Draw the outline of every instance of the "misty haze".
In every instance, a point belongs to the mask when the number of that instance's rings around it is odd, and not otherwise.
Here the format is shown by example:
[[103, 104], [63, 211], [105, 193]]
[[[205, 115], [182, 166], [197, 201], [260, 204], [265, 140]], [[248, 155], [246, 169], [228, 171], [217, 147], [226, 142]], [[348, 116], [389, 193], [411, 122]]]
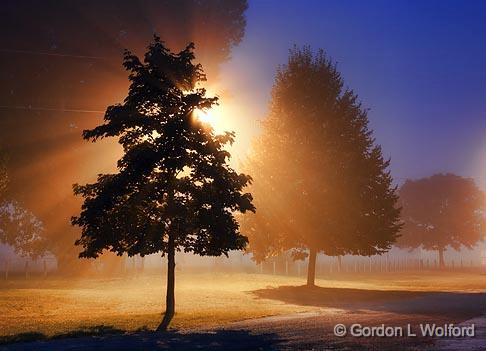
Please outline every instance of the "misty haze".
[[0, 246], [0, 350], [437, 350], [486, 350], [486, 161], [485, 76], [486, 2], [427, 1], [387, 2], [200, 0], [4, 1], [0, 7]]

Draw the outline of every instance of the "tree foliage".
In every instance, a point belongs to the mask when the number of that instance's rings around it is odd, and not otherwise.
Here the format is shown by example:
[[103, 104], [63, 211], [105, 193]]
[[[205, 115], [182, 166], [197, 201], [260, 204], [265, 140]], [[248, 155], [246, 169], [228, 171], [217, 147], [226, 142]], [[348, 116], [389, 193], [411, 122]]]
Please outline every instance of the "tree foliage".
[[0, 148], [0, 243], [6, 244], [12, 247], [17, 254], [34, 258], [46, 252], [45, 242], [43, 235], [43, 226], [41, 221], [30, 211], [22, 207], [18, 202], [8, 198], [7, 193], [8, 178], [7, 167], [7, 158], [5, 153]]
[[46, 252], [46, 243], [43, 234], [44, 230], [42, 222], [30, 211], [24, 208], [16, 201], [6, 201], [0, 204], [0, 242], [11, 246], [18, 255], [34, 258], [40, 256]]
[[253, 148], [253, 155], [247, 165], [255, 179], [252, 190], [259, 212], [242, 221], [250, 236], [250, 247], [256, 259], [260, 260], [284, 250], [294, 249], [296, 257], [304, 257], [303, 251], [309, 249], [311, 253], [321, 252], [334, 256], [348, 254], [370, 255], [383, 253], [388, 250], [397, 237], [400, 226], [396, 192], [388, 169], [389, 161], [383, 158], [380, 145], [376, 145], [368, 124], [367, 110], [362, 107], [355, 93], [344, 87], [344, 82], [334, 63], [320, 50], [315, 56], [308, 47], [291, 50], [287, 64], [278, 69], [273, 88], [269, 114], [262, 124], [262, 135]]
[[471, 248], [484, 237], [485, 231], [484, 212], [486, 203], [484, 193], [478, 188], [473, 179], [464, 178], [453, 174], [437, 174], [430, 177], [416, 180], [408, 180], [399, 188], [400, 200], [403, 210], [404, 227], [398, 245], [402, 247], [413, 248], [422, 247], [427, 250], [437, 250], [439, 254], [439, 265], [444, 266], [443, 251], [449, 246], [457, 250], [462, 247]]
[[[124, 65], [129, 72], [130, 88], [124, 102], [107, 108], [103, 124], [91, 130], [84, 131], [83, 138], [93, 141], [107, 137], [117, 137], [125, 152], [118, 162], [118, 173], [100, 175], [94, 184], [74, 185], [74, 192], [83, 197], [84, 201], [80, 215], [72, 219], [72, 223], [82, 228], [82, 236], [75, 243], [83, 247], [80, 257], [96, 257], [106, 249], [120, 255], [124, 253], [146, 255], [159, 252], [169, 257], [168, 295], [173, 294], [174, 252], [180, 250], [201, 255], [218, 256], [232, 250], [244, 249], [248, 239], [241, 234], [233, 213], [253, 211], [252, 196], [242, 190], [250, 183], [251, 178], [244, 174], [239, 174], [228, 165], [229, 153], [223, 148], [234, 140], [234, 133], [227, 132], [222, 135], [216, 135], [210, 126], [197, 119], [195, 111], [210, 109], [217, 101], [217, 97], [207, 97], [205, 89], [199, 85], [206, 79], [200, 64], [194, 64], [193, 43], [177, 54], [170, 52], [157, 36], [149, 47], [143, 62], [129, 52], [125, 52]], [[173, 314], [173, 301], [167, 300], [167, 315]], [[165, 329], [171, 317], [163, 323]]]
[[155, 32], [167, 38], [169, 47], [180, 50], [190, 41], [198, 43], [198, 61], [202, 63], [211, 82], [217, 81], [219, 67], [230, 55], [233, 47], [239, 44], [245, 33], [247, 0], [190, 0], [164, 1], [156, 0], [128, 1], [112, 0], [28, 1], [7, 0], [2, 3], [2, 19], [0, 27], [3, 32], [12, 34], [0, 38], [4, 51], [0, 57], [3, 75], [0, 87], [0, 104], [7, 106], [31, 106], [33, 109], [0, 109], [0, 138], [9, 147], [11, 180], [9, 184], [9, 194], [37, 215], [45, 226], [45, 236], [58, 261], [58, 268], [66, 271], [83, 270], [89, 265], [76, 259], [80, 249], [71, 244], [79, 235], [79, 229], [70, 226], [70, 218], [80, 206], [80, 199], [72, 196], [72, 182], [84, 183], [91, 181], [86, 171], [99, 166], [103, 167], [115, 160], [115, 145], [100, 152], [97, 146], [84, 144], [79, 136], [80, 130], [93, 128], [98, 121], [94, 114], [70, 112], [73, 108], [88, 111], [103, 110], [126, 92], [127, 81], [124, 69], [120, 64], [120, 55], [125, 47], [143, 55], [147, 43]]

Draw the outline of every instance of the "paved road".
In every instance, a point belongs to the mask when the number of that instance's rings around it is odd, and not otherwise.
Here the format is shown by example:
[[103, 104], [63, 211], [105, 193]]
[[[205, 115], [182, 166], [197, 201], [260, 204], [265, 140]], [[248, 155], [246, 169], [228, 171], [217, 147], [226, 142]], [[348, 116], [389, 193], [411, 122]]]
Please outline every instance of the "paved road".
[[465, 326], [475, 325], [475, 338], [458, 338], [446, 340], [438, 340], [434, 349], [434, 351], [458, 351], [469, 350], [480, 351], [486, 350], [486, 316], [480, 316], [482, 317], [474, 318], [461, 324]]
[[[58, 350], [82, 351], [89, 350], [179, 350], [230, 350], [234, 351], [251, 350], [333, 350], [360, 351], [365, 350], [404, 351], [415, 350], [445, 351], [486, 350], [486, 294], [444, 293], [416, 293], [360, 291], [340, 289], [337, 299], [336, 292], [331, 289], [316, 288], [311, 290], [298, 287], [284, 287], [277, 289], [261, 291], [255, 295], [265, 298], [270, 298], [287, 303], [298, 303], [315, 306], [313, 312], [248, 320], [232, 324], [220, 329], [176, 332], [161, 334], [145, 332], [97, 337], [87, 337], [72, 339], [63, 339], [11, 345], [0, 347], [0, 351], [39, 350], [37, 351]], [[339, 337], [334, 335], [333, 328], [338, 323], [344, 324], [348, 330], [353, 323], [371, 327], [380, 325], [407, 328], [409, 323], [412, 331], [418, 331], [421, 323], [434, 323], [438, 325], [453, 323], [457, 325], [461, 322], [465, 325], [476, 324], [476, 334], [475, 338], [459, 338], [447, 339], [417, 336], [413, 337], [358, 337], [350, 335]]]
[[[345, 350], [353, 351], [364, 350], [418, 350], [445, 351], [486, 350], [486, 317], [478, 318], [465, 322], [465, 324], [476, 323], [477, 333], [476, 338], [450, 339], [435, 340], [430, 338], [409, 337], [399, 338], [361, 338], [349, 336], [340, 338], [333, 335], [332, 327], [337, 321], [346, 325], [353, 323], [361, 323], [365, 325], [378, 322], [388, 325], [398, 325], [410, 321], [417, 322], [421, 315], [406, 319], [402, 316], [372, 311], [359, 311], [354, 312], [323, 309], [317, 312], [265, 318], [240, 322], [231, 325], [224, 329], [210, 330], [198, 332], [176, 332], [161, 334], [147, 332], [99, 337], [88, 337], [19, 344], [1, 347], [0, 350], [18, 351], [23, 350], [36, 350], [40, 351], [57, 350], [83, 351], [88, 350], [182, 350], [233, 350], [237, 351], [252, 350]], [[438, 324], [444, 320], [437, 319]]]

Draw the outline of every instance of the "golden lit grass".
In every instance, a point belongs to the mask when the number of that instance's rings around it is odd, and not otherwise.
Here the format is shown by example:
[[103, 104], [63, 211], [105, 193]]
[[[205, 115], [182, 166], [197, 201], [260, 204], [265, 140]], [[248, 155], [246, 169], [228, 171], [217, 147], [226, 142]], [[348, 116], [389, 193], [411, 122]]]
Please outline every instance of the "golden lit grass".
[[[165, 284], [163, 276], [148, 276], [133, 279], [89, 280], [75, 281], [70, 284], [67, 280], [27, 281], [14, 281], [4, 284], [0, 292], [0, 330], [3, 335], [34, 331], [51, 335], [79, 328], [103, 324], [126, 330], [134, 330], [142, 327], [155, 328], [160, 320], [165, 301]], [[208, 328], [239, 320], [278, 314], [305, 311], [310, 308], [285, 304], [277, 301], [259, 299], [252, 294], [253, 290], [285, 284], [296, 284], [303, 283], [301, 279], [273, 276], [246, 274], [179, 274], [176, 278], [176, 315], [171, 326], [178, 329], [191, 328]]]
[[[156, 328], [164, 308], [165, 288], [164, 276], [160, 275], [123, 279], [98, 279], [69, 281], [52, 278], [45, 281], [39, 280], [15, 280], [0, 283], [0, 330], [2, 335], [15, 334], [23, 332], [39, 332], [49, 335], [64, 333], [76, 329], [99, 325], [111, 326], [125, 330], [135, 330], [142, 327]], [[276, 300], [259, 298], [251, 291], [287, 285], [301, 285], [305, 283], [304, 278], [240, 273], [192, 273], [178, 272], [176, 279], [176, 314], [172, 326], [178, 329], [194, 328], [201, 329], [219, 326], [235, 321], [266, 316], [308, 311], [318, 307], [287, 304]], [[432, 274], [386, 274], [379, 279], [375, 277], [364, 277], [332, 279], [319, 279], [316, 283], [322, 287], [387, 290], [450, 291], [486, 291], [486, 275], [467, 273], [439, 273]]]
[[328, 280], [319, 280], [315, 283], [321, 287], [338, 288], [365, 289], [372, 290], [376, 289], [381, 290], [428, 291], [461, 292], [486, 292], [486, 269], [482, 272], [472, 272], [428, 271], [412, 273], [410, 272], [391, 272], [384, 274], [361, 275], [350, 276], [344, 275], [340, 278], [334, 276]]

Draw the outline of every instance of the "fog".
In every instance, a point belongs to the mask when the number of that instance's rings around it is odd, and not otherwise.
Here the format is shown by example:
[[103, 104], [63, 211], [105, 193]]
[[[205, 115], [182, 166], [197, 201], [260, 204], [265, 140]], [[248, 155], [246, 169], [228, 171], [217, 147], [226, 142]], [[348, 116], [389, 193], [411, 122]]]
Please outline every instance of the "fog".
[[[51, 244], [49, 256], [28, 263], [31, 271], [43, 269], [43, 260], [49, 261], [48, 270], [62, 269], [64, 262], [74, 265], [82, 264], [81, 270], [110, 271], [107, 266], [125, 267], [121, 271], [133, 267], [132, 258], [117, 259], [109, 255], [96, 263], [77, 259], [77, 251], [73, 243], [80, 233], [68, 223], [70, 218], [78, 212], [82, 201], [72, 195], [72, 184], [93, 181], [98, 173], [112, 172], [122, 151], [115, 141], [103, 141], [95, 145], [81, 140], [81, 131], [98, 125], [107, 106], [123, 100], [128, 86], [127, 75], [121, 64], [124, 48], [142, 55], [154, 32], [159, 34], [172, 50], [181, 50], [188, 41], [195, 41], [197, 61], [202, 63], [208, 78], [208, 94], [220, 96], [220, 106], [211, 112], [211, 123], [217, 132], [235, 130], [237, 142], [229, 149], [232, 153], [231, 165], [244, 171], [261, 131], [260, 120], [264, 119], [270, 94], [270, 82], [260, 85], [259, 77], [268, 63], [258, 55], [240, 54], [246, 50], [253, 50], [255, 31], [253, 26], [247, 36], [246, 1], [215, 1], [203, 5], [199, 2], [185, 1], [171, 4], [152, 1], [135, 2], [130, 6], [115, 1], [72, 3], [59, 6], [57, 2], [24, 1], [20, 7], [13, 1], [4, 4], [1, 31], [16, 33], [2, 38], [1, 64], [4, 81], [1, 92], [0, 143], [9, 155], [8, 167], [9, 177], [8, 197], [19, 201], [41, 219]], [[305, 262], [301, 261], [299, 270], [287, 253], [269, 257], [263, 268], [252, 259], [252, 253], [231, 253], [229, 258], [202, 258], [187, 254], [177, 254], [178, 267], [205, 267], [218, 270], [246, 270], [258, 272], [263, 269], [274, 273], [305, 272]], [[386, 254], [371, 256], [376, 265], [385, 265], [384, 261], [397, 262], [422, 262], [420, 267], [435, 267], [436, 253], [421, 249], [410, 250], [394, 248]], [[480, 266], [484, 264], [485, 246], [481, 243], [472, 249], [448, 249], [445, 253], [447, 267]], [[3, 264], [8, 261], [12, 271], [24, 271], [26, 258], [14, 255], [11, 249], [3, 247], [2, 252]], [[342, 259], [348, 270], [359, 270], [358, 266], [365, 265], [369, 258], [344, 254]], [[337, 258], [320, 254], [318, 258], [318, 272], [333, 271]], [[162, 267], [165, 261], [158, 255], [150, 255], [143, 260], [145, 269]], [[481, 167], [484, 152], [478, 149], [475, 164], [477, 174], [484, 173]], [[394, 184], [403, 185], [404, 178], [395, 176]], [[282, 200], [275, 196], [272, 200], [276, 206]], [[282, 268], [288, 260], [291, 269]], [[143, 259], [136, 256], [136, 266]], [[280, 266], [273, 270], [273, 261]], [[234, 49], [239, 55], [235, 58], [233, 54]], [[286, 62], [279, 58], [277, 64]], [[264, 71], [267, 76], [275, 73]], [[116, 263], [107, 264], [112, 258]]]

